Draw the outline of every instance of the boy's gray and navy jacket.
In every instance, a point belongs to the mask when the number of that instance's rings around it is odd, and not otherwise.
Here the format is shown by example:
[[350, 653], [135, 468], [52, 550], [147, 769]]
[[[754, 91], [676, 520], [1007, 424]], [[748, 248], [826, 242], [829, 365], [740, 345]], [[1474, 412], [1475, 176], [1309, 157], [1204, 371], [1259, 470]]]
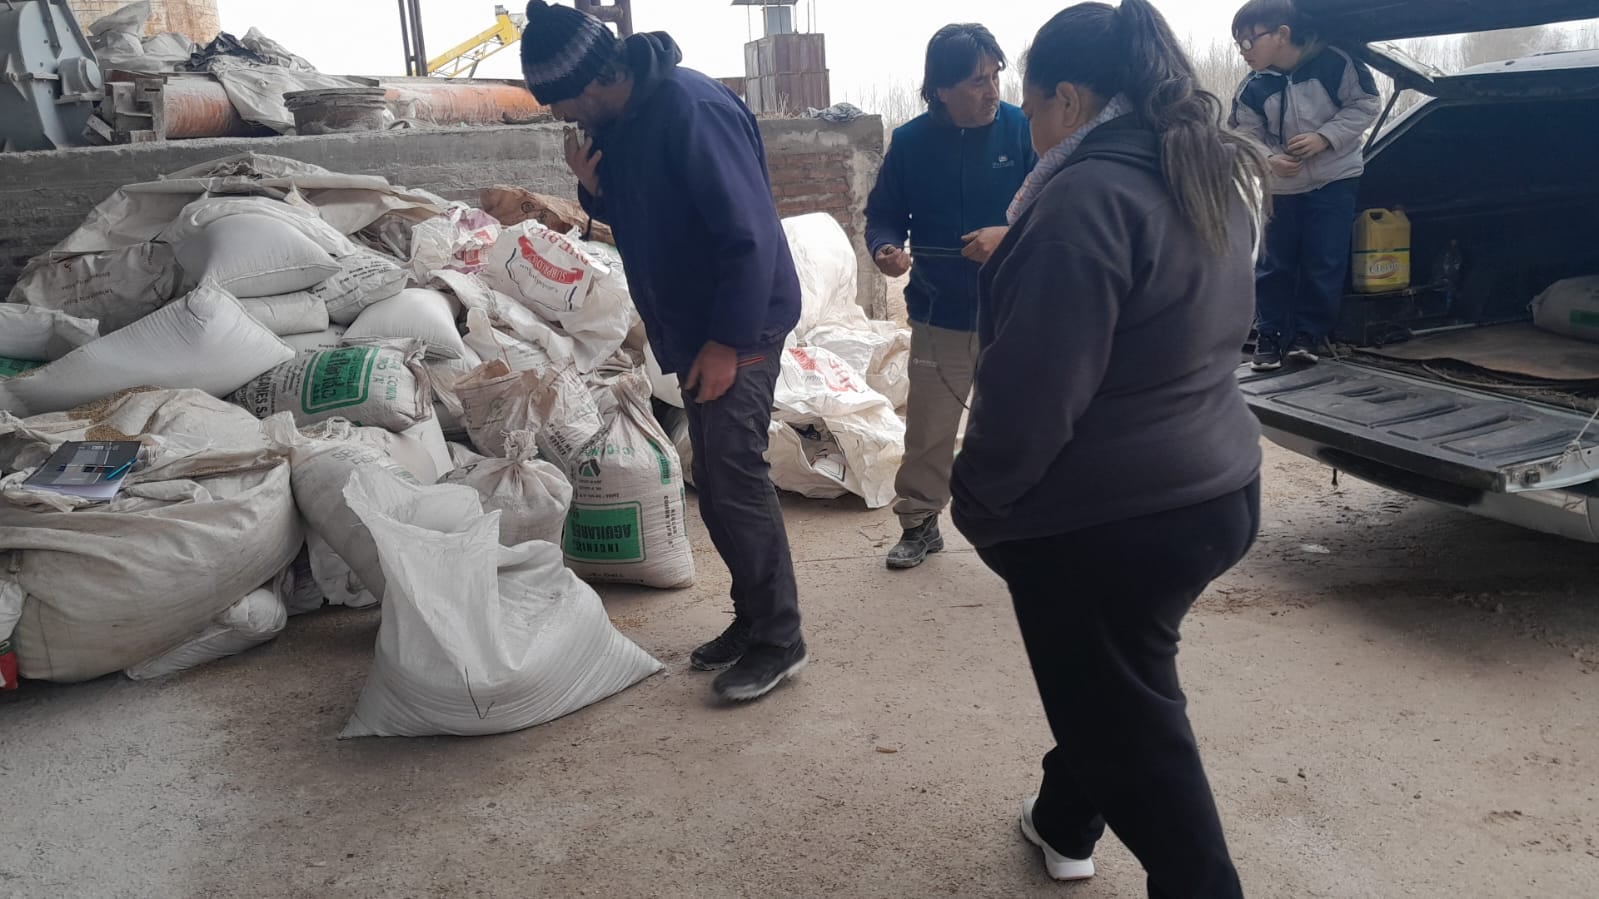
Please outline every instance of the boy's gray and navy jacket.
[[1364, 173], [1364, 137], [1381, 112], [1381, 98], [1372, 71], [1340, 48], [1324, 45], [1311, 45], [1299, 67], [1288, 73], [1272, 71], [1254, 73], [1245, 79], [1235, 99], [1230, 125], [1264, 144], [1272, 155], [1288, 155], [1286, 145], [1295, 135], [1318, 133], [1329, 141], [1331, 149], [1307, 161], [1301, 173], [1293, 178], [1275, 177], [1273, 194], [1288, 195], [1307, 193], [1341, 180], [1359, 177]]

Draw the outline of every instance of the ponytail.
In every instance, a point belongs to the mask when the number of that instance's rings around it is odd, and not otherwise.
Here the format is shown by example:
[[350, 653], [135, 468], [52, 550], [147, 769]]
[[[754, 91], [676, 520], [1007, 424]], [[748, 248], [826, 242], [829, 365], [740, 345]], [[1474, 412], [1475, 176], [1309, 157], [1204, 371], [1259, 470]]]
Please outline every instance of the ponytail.
[[1162, 172], [1179, 210], [1215, 252], [1226, 252], [1230, 208], [1241, 197], [1256, 211], [1261, 204], [1269, 174], [1265, 151], [1250, 139], [1221, 127], [1224, 106], [1219, 98], [1201, 87], [1192, 65], [1164, 18], [1147, 0], [1123, 0], [1118, 8], [1099, 2], [1082, 3], [1061, 12], [1040, 30], [1027, 59], [1026, 79], [1050, 93], [1062, 82], [1085, 86], [1107, 102], [1119, 93], [1127, 98], [1144, 124], [1162, 136]]

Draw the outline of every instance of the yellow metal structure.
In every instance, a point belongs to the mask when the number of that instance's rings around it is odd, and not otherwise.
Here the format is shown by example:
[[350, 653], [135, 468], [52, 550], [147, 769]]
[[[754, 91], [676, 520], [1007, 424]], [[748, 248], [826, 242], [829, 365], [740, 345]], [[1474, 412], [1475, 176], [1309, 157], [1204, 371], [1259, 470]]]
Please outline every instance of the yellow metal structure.
[[526, 21], [525, 15], [511, 13], [503, 6], [495, 6], [496, 22], [494, 26], [434, 59], [428, 62], [428, 74], [445, 78], [468, 77], [474, 76], [480, 63], [521, 40]]

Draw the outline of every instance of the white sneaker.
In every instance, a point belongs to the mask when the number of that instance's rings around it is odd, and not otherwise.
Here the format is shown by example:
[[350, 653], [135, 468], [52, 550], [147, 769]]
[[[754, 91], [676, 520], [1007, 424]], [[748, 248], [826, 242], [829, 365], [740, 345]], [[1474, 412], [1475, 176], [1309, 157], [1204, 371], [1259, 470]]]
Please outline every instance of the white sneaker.
[[1080, 881], [1089, 879], [1095, 876], [1095, 868], [1092, 858], [1082, 860], [1072, 859], [1057, 852], [1045, 843], [1038, 833], [1032, 822], [1033, 813], [1038, 797], [1033, 795], [1025, 800], [1020, 818], [1020, 827], [1025, 838], [1043, 851], [1047, 871], [1050, 877], [1057, 881]]

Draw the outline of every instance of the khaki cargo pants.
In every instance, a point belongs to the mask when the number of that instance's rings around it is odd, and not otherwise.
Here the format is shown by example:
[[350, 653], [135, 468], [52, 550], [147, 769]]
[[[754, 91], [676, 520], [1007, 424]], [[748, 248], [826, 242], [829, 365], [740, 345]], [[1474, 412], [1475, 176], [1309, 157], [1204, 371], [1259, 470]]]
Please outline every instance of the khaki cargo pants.
[[904, 529], [912, 529], [941, 514], [951, 499], [951, 478], [957, 439], [973, 383], [978, 353], [978, 335], [974, 332], [949, 330], [913, 321], [910, 378], [904, 458], [896, 480], [897, 502], [894, 508]]

